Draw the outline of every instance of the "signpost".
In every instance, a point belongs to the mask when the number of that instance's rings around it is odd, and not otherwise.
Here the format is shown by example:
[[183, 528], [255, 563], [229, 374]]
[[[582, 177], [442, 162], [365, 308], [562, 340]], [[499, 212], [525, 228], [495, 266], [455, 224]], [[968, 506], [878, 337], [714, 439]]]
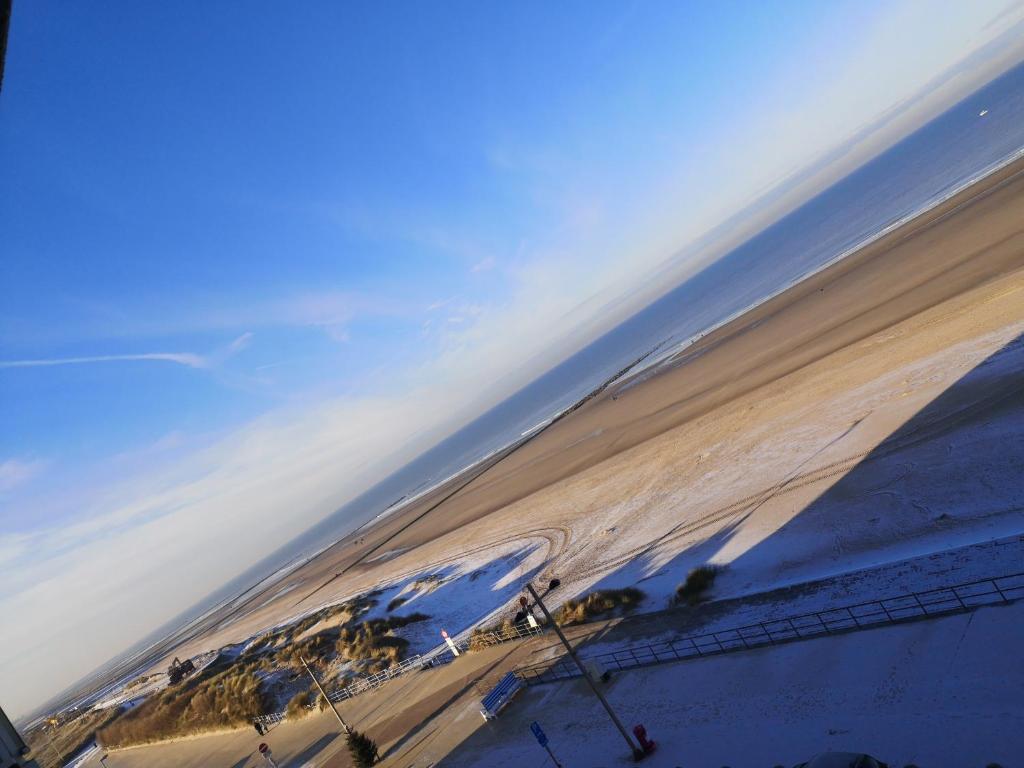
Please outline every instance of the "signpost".
[[531, 731], [540, 745], [546, 750], [557, 768], [563, 768], [551, 750], [548, 742], [548, 738], [538, 722], [534, 721], [530, 726]]

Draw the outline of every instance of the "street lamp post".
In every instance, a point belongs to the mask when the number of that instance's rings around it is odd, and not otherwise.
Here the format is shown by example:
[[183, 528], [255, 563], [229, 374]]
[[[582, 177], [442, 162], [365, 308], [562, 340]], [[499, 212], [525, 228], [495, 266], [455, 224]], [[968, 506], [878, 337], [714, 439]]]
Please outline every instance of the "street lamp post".
[[300, 657], [301, 662], [317, 688], [328, 704], [331, 708], [337, 719], [341, 725], [344, 732], [347, 735], [351, 733], [351, 729], [343, 719], [337, 709], [335, 705], [326, 694], [319, 681], [308, 665], [305, 659]]
[[602, 705], [626, 742], [635, 760], [643, 759], [645, 753], [637, 746], [582, 662], [534, 588], [531, 583], [527, 583], [526, 587], [536, 604], [541, 610], [549, 624], [554, 630], [591, 689]]

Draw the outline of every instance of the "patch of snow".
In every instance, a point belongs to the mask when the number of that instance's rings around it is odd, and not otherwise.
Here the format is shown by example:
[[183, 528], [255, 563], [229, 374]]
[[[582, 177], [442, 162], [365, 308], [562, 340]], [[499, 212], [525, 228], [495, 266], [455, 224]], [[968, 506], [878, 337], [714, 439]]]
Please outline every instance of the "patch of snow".
[[[972, 613], [818, 639], [789, 645], [615, 674], [605, 693], [628, 728], [641, 722], [659, 749], [643, 763], [652, 768], [687, 766], [746, 768], [796, 764], [824, 751], [866, 752], [891, 765], [953, 766], [1014, 765], [1024, 751], [1020, 692], [1024, 687], [1024, 666], [1019, 663], [1018, 649], [1024, 646], [1024, 601], [1006, 606], [983, 608]], [[553, 753], [567, 765], [609, 768], [631, 765], [621, 738], [582, 680], [529, 688], [492, 724], [482, 727], [443, 761], [449, 768], [518, 768], [525, 763], [543, 765], [547, 756], [534, 740], [528, 725], [535, 719], [547, 733]]]

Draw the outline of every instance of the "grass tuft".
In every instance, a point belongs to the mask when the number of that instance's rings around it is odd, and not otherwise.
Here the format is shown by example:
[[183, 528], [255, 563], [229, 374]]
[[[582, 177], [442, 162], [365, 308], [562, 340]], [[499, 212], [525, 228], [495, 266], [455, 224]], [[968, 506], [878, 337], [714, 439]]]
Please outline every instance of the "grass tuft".
[[555, 614], [556, 621], [561, 625], [579, 624], [597, 618], [605, 617], [621, 612], [631, 612], [645, 599], [645, 594], [639, 589], [629, 587], [622, 589], [614, 589], [598, 590], [578, 600], [568, 600]]
[[288, 702], [286, 710], [286, 717], [289, 719], [296, 719], [309, 714], [313, 700], [311, 691], [300, 691], [293, 696]]

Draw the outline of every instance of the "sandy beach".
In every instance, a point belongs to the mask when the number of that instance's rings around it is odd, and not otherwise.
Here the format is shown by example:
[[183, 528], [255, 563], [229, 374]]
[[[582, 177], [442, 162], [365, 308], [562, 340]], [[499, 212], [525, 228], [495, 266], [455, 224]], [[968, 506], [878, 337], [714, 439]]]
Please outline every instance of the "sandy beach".
[[[460, 554], [532, 536], [547, 542], [548, 570], [571, 576], [578, 560], [610, 562], [624, 557], [613, 553], [623, 537], [584, 538], [640, 517], [653, 542], [685, 516], [708, 504], [720, 509], [770, 487], [792, 467], [774, 466], [751, 453], [797, 429], [826, 433], [842, 421], [838, 399], [860, 414], [865, 408], [862, 390], [892, 372], [938, 355], [933, 365], [944, 370], [945, 381], [894, 394], [899, 399], [873, 415], [833, 453], [861, 457], [957, 377], [951, 364], [965, 371], [1020, 332], [1012, 325], [1021, 319], [1020, 269], [1024, 266], [1024, 162], [1017, 162], [857, 253], [800, 284], [696, 343], [670, 368], [633, 386], [610, 388], [468, 482], [463, 478], [329, 549], [250, 604], [247, 611], [184, 648], [189, 653], [246, 637], [262, 627], [413, 571], [423, 571]], [[686, 500], [686, 509], [663, 510], [639, 501], [658, 493]], [[725, 472], [742, 475], [727, 486], [713, 479]], [[967, 343], [972, 352], [952, 353], [959, 343]], [[816, 488], [805, 485], [804, 497], [811, 498]]]
[[[412, 654], [437, 647], [442, 627], [454, 635], [510, 612], [524, 579], [562, 579], [552, 604], [600, 588], [633, 586], [645, 593], [637, 615], [572, 631], [588, 653], [720, 626], [1003, 575], [1019, 570], [1024, 522], [1024, 393], [1024, 162], [1019, 162], [703, 339], [655, 376], [609, 388], [514, 452], [328, 549], [174, 652], [182, 656], [246, 640], [262, 630], [358, 594], [377, 589], [378, 613], [395, 597], [432, 617], [407, 633]], [[512, 732], [480, 731], [476, 707], [481, 693], [511, 666], [541, 662], [559, 651], [547, 636], [453, 664], [435, 680], [457, 680], [438, 690], [415, 673], [343, 704], [379, 732], [391, 765], [432, 765], [438, 754], [472, 762], [475, 746], [496, 743], [511, 756], [523, 747]], [[344, 765], [327, 721], [283, 726], [274, 742], [305, 765]], [[708, 563], [721, 568], [706, 612], [694, 614], [669, 607], [675, 589], [691, 568]], [[185, 749], [166, 744], [113, 754], [110, 765], [164, 764], [156, 760], [204, 759], [201, 738]], [[227, 765], [251, 765], [252, 735], [209, 736]], [[971, 706], [982, 712], [986, 695], [1005, 696], [1005, 674], [986, 675]], [[904, 643], [931, 642], [929, 632], [892, 635], [896, 655]], [[866, 669], [860, 644], [842, 650]], [[879, 742], [906, 751], [908, 744], [888, 735]], [[408, 687], [418, 695], [407, 699], [386, 694]], [[929, 722], [932, 730], [946, 728], [943, 714]], [[806, 657], [795, 651], [790, 662], [798, 669]], [[530, 693], [542, 711], [549, 698]], [[425, 741], [405, 737], [423, 731]]]

